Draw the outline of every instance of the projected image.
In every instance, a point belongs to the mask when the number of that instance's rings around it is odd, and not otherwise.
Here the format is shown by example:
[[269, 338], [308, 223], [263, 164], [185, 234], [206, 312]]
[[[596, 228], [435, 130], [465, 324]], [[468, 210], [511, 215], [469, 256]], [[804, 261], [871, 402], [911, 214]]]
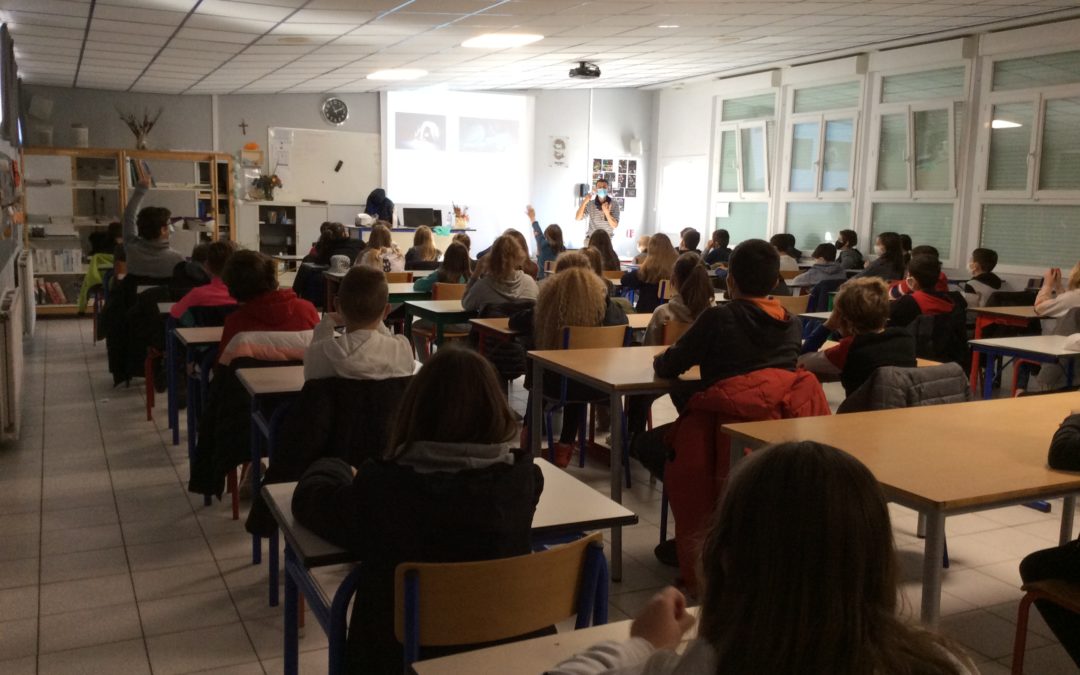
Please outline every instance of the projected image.
[[396, 148], [407, 150], [442, 151], [446, 150], [446, 116], [399, 112], [395, 115], [396, 137]]
[[503, 152], [516, 148], [518, 140], [518, 122], [514, 120], [490, 119], [463, 117], [460, 120], [459, 138], [460, 150], [466, 152]]

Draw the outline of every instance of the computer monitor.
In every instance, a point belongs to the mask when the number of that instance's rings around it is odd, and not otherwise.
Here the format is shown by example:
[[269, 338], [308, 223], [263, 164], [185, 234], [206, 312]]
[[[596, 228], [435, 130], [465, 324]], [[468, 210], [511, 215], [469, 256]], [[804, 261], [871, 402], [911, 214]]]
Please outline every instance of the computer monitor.
[[416, 208], [404, 207], [402, 210], [402, 226], [405, 228], [416, 228], [422, 225], [433, 227], [442, 225], [442, 214], [440, 210], [429, 208]]

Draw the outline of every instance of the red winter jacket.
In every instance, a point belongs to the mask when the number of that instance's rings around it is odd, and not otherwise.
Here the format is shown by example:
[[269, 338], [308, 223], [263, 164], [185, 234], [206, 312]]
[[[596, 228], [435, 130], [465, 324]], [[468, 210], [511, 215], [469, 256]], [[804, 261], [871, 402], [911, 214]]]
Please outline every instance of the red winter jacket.
[[277, 289], [263, 294], [247, 302], [243, 303], [225, 319], [222, 337], [219, 346], [219, 355], [223, 353], [233, 337], [239, 333], [250, 331], [300, 331], [313, 329], [320, 321], [319, 313], [311, 303], [299, 298], [291, 289]]
[[721, 431], [722, 424], [828, 415], [830, 409], [820, 383], [813, 374], [805, 370], [762, 369], [745, 374], [724, 379], [692, 397], [666, 437], [667, 445], [674, 449], [674, 456], [666, 464], [664, 477], [671, 509], [676, 522], [678, 555], [682, 578], [691, 592], [696, 590], [695, 569], [710, 518], [721, 496], [729, 471], [730, 438]]

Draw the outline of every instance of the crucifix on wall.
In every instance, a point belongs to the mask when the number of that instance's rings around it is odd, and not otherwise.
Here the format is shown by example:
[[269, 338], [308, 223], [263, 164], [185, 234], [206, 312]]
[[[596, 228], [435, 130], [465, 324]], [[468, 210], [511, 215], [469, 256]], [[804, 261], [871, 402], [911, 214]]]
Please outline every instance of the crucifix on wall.
[[245, 119], [242, 119], [241, 123], [238, 126], [241, 128], [243, 135], [247, 136], [246, 135], [246, 131], [248, 126]]

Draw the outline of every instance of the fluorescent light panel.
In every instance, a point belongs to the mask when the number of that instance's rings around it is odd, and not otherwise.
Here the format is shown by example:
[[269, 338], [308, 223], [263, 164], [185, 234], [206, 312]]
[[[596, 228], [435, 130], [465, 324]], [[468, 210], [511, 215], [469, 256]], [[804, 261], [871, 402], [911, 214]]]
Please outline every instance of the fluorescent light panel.
[[462, 43], [462, 47], [482, 49], [508, 49], [522, 46], [542, 40], [544, 36], [537, 34], [509, 33], [488, 33], [467, 40]]
[[1019, 123], [1001, 119], [996, 119], [991, 121], [991, 127], [994, 129], [1002, 129], [1017, 128], [1023, 125]]

